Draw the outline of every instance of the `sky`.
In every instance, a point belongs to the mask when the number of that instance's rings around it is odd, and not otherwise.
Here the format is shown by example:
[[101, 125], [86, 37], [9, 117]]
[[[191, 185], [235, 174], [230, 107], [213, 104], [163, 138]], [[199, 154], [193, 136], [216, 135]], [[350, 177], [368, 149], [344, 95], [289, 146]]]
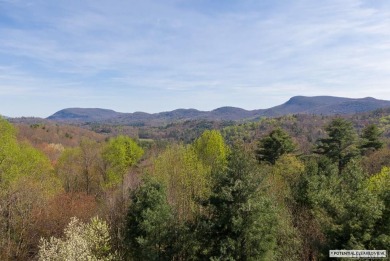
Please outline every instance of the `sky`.
[[390, 0], [325, 0], [321, 1], [303, 0], [89, 0], [0, 0], [0, 114], [12, 117], [30, 116], [46, 117], [62, 109], [72, 107], [112, 109], [121, 112], [142, 111], [152, 113], [182, 108], [209, 110], [224, 106], [234, 106], [250, 110], [268, 108], [286, 102], [291, 96], [302, 95], [306, 96], [329, 95], [356, 98], [371, 97], [390, 100]]

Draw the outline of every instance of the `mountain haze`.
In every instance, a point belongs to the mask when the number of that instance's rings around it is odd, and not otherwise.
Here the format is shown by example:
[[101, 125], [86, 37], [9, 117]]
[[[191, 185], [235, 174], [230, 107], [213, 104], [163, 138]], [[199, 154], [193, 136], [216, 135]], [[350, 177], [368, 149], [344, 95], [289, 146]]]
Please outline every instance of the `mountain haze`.
[[369, 97], [357, 99], [328, 96], [317, 96], [313, 97], [299, 96], [291, 97], [286, 103], [268, 109], [250, 110], [234, 107], [223, 107], [210, 111], [201, 111], [194, 109], [177, 109], [172, 111], [156, 113], [151, 114], [143, 112], [126, 113], [116, 112], [112, 110], [93, 108], [71, 108], [60, 110], [46, 119], [67, 122], [97, 122], [111, 124], [126, 124], [130, 125], [161, 124], [184, 120], [206, 119], [211, 120], [232, 120], [234, 121], [248, 119], [254, 119], [262, 117], [275, 117], [290, 114], [306, 114], [339, 115], [351, 114], [370, 111], [381, 108], [390, 107], [390, 101], [380, 100]]

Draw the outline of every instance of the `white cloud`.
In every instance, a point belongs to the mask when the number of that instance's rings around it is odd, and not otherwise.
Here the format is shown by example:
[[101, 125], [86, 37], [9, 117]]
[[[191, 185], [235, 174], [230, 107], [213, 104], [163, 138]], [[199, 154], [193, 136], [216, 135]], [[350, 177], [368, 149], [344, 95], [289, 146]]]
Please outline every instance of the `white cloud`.
[[[53, 2], [41, 0], [32, 2], [18, 1], [0, 1], [11, 23], [0, 25], [0, 73], [0, 91], [11, 93], [12, 88], [27, 95], [48, 97], [52, 94], [52, 99], [62, 99], [58, 94], [63, 90], [64, 97], [72, 97], [75, 92], [83, 97], [91, 97], [98, 102], [109, 96], [114, 105], [119, 91], [122, 97], [147, 94], [148, 99], [167, 91], [166, 101], [171, 104], [179, 104], [171, 101], [179, 98], [189, 107], [204, 106], [215, 107], [225, 105], [254, 107], [259, 105], [255, 100], [264, 100], [265, 105], [267, 95], [284, 99], [294, 95], [336, 95], [349, 96], [361, 94], [389, 99], [390, 69], [390, 6], [355, 0], [340, 1], [330, 0], [319, 2], [304, 0], [289, 2], [259, 1], [238, 1], [222, 6], [216, 3], [189, 1], [141, 1], [113, 2], [104, 0], [94, 1], [59, 1]], [[165, 105], [145, 101], [150, 111], [157, 111]], [[3, 78], [9, 68], [12, 77]], [[195, 101], [195, 96], [206, 101]], [[12, 74], [12, 70], [20, 73]]]

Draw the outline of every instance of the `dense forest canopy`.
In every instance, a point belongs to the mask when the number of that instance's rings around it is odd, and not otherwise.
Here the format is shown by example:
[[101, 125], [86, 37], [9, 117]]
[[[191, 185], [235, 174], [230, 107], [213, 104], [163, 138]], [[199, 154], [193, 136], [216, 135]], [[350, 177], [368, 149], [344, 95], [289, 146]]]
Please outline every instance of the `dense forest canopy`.
[[67, 125], [48, 121], [11, 123], [0, 118], [0, 260], [142, 260], [327, 260], [330, 249], [390, 249], [390, 115], [385, 109], [373, 112], [340, 117], [334, 116], [290, 115], [240, 123], [202, 120], [179, 122], [157, 127], [97, 124]]

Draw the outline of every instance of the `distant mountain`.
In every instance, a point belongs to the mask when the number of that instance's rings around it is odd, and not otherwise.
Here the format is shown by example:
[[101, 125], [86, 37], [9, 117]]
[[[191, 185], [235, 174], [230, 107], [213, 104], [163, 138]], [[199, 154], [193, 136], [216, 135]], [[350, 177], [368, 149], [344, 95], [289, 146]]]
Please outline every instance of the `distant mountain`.
[[298, 96], [293, 97], [284, 104], [265, 110], [265, 115], [270, 116], [278, 116], [288, 114], [312, 114], [335, 115], [353, 114], [355, 113], [366, 112], [381, 108], [390, 107], [390, 101], [380, 100], [370, 97], [358, 99], [345, 98], [329, 96], [316, 96], [314, 97]]
[[380, 100], [369, 97], [359, 99], [345, 98], [329, 96], [317, 96], [313, 97], [299, 96], [294, 96], [285, 103], [268, 109], [249, 110], [233, 107], [223, 107], [210, 111], [201, 111], [194, 109], [179, 109], [171, 111], [151, 114], [143, 112], [125, 113], [116, 112], [112, 110], [93, 108], [71, 108], [60, 110], [46, 119], [67, 122], [94, 122], [112, 124], [135, 125], [159, 125], [177, 121], [201, 119], [214, 120], [232, 120], [234, 121], [248, 119], [256, 119], [262, 117], [275, 117], [290, 114], [311, 114], [334, 115], [341, 115], [372, 111], [381, 108], [390, 107], [390, 101]]
[[48, 117], [47, 119], [56, 120], [60, 120], [81, 121], [103, 121], [109, 119], [118, 117], [119, 113], [112, 110], [95, 108], [69, 108], [67, 109], [63, 109]]

